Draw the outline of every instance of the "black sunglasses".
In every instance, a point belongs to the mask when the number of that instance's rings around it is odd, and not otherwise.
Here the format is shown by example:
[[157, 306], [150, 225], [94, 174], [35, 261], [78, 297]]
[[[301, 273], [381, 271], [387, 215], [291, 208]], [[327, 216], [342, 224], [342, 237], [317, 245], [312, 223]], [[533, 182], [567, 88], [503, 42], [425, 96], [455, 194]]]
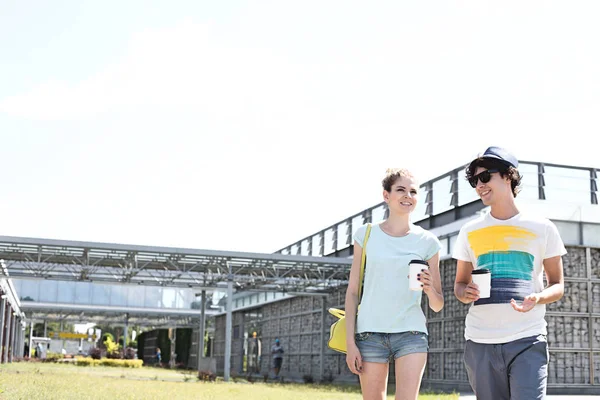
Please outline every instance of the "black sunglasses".
[[476, 188], [477, 185], [479, 180], [484, 184], [489, 182], [491, 178], [491, 173], [495, 173], [500, 171], [497, 169], [490, 169], [482, 172], [470, 178], [469, 177], [469, 182], [472, 187]]

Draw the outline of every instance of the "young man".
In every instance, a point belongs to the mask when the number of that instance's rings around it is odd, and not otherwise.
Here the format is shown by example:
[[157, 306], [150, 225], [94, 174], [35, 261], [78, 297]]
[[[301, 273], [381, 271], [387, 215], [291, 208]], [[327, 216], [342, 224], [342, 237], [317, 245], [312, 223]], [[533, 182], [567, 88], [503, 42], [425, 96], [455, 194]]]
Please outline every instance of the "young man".
[[[465, 334], [466, 343], [464, 359], [470, 383], [478, 400], [543, 399], [546, 393], [548, 354], [546, 338], [545, 305], [559, 300], [564, 294], [562, 255], [567, 253], [555, 225], [548, 220], [521, 214], [515, 203], [521, 179], [516, 158], [504, 149], [490, 146], [481, 156], [470, 163], [466, 170], [466, 177], [485, 205], [491, 207], [490, 212], [464, 225], [460, 231], [452, 256], [458, 260], [454, 291], [457, 298], [465, 304], [473, 303], [467, 314]], [[482, 268], [491, 270], [491, 294], [489, 298], [479, 298], [478, 286], [472, 282], [471, 271]], [[543, 287], [543, 271], [547, 279], [547, 287]]]
[[284, 349], [280, 342], [279, 338], [275, 338], [275, 344], [272, 346], [271, 351], [273, 358], [273, 362], [275, 377], [275, 379], [279, 379], [279, 375], [282, 364], [283, 358]]

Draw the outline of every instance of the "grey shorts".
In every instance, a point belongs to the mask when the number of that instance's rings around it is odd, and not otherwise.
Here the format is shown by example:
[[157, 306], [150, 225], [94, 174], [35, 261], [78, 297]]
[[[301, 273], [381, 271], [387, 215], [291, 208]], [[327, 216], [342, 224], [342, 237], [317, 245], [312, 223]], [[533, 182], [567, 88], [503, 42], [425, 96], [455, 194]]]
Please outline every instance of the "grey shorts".
[[486, 344], [476, 343], [468, 340], [465, 347], [464, 359], [470, 384], [478, 400], [532, 400], [545, 399], [549, 357], [547, 342], [544, 334], [525, 338], [502, 344]]
[[384, 363], [389, 363], [390, 361], [412, 353], [428, 353], [428, 339], [427, 334], [421, 332], [411, 331], [407, 332], [393, 333], [376, 333], [372, 332], [358, 333], [355, 336], [355, 340], [363, 361], [367, 362]]

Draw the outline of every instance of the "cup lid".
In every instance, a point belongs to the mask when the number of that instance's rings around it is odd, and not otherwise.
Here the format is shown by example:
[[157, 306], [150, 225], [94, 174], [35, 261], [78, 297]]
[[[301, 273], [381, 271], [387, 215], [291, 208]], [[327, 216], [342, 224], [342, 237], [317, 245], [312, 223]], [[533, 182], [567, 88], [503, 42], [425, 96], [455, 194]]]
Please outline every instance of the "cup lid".
[[477, 269], [472, 271], [472, 275], [475, 274], [487, 274], [491, 272], [489, 269], [481, 268], [483, 269]]
[[428, 265], [428, 263], [426, 261], [418, 259], [414, 259], [416, 260], [412, 260], [408, 263], [411, 264], [421, 264], [429, 266]]

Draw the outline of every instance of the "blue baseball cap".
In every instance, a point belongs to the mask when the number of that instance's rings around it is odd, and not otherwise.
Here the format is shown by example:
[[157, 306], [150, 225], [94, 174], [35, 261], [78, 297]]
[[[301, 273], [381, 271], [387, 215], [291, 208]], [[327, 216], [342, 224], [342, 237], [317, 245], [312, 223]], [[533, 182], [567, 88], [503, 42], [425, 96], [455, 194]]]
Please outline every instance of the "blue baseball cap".
[[504, 148], [499, 147], [495, 146], [492, 146], [487, 148], [483, 154], [479, 158], [497, 159], [502, 162], [508, 166], [511, 166], [518, 169], [518, 162], [517, 158]]

